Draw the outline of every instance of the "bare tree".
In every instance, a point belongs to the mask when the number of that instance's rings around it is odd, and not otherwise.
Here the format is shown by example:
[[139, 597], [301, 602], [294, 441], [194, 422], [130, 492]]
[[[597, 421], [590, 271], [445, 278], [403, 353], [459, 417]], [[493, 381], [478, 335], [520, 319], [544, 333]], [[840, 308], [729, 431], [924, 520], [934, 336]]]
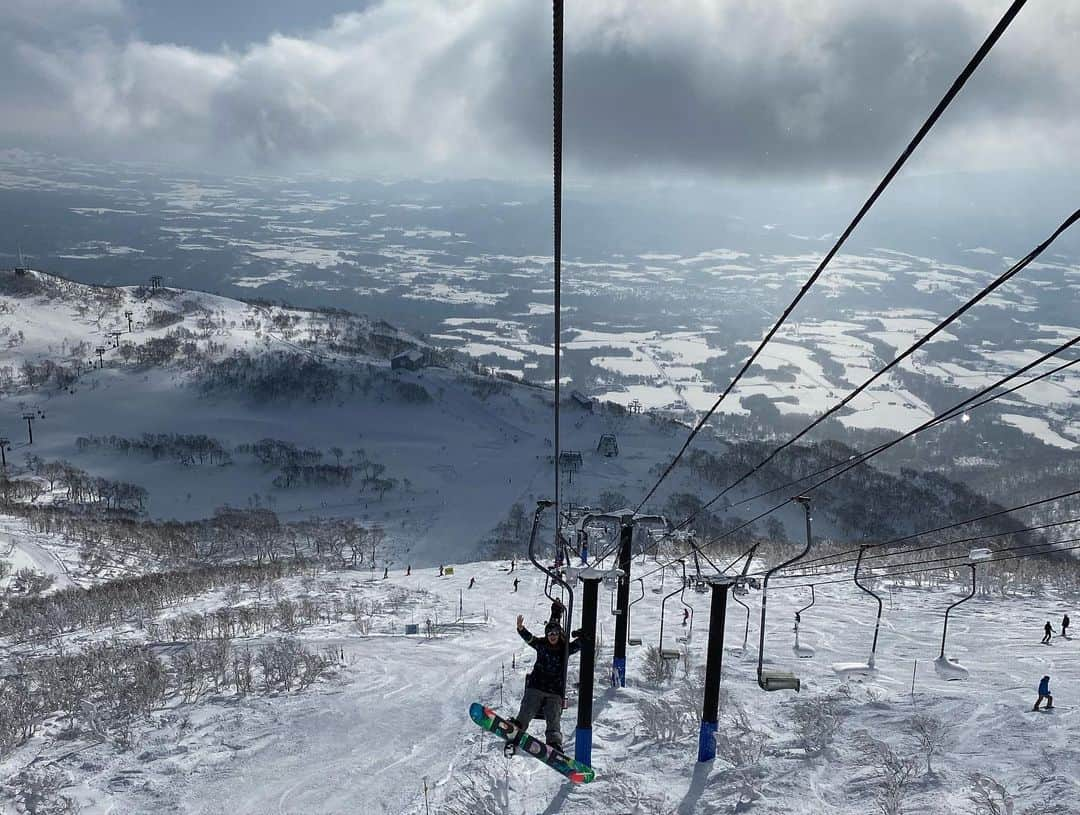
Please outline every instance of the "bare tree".
[[912, 733], [915, 737], [926, 761], [926, 771], [928, 775], [933, 774], [932, 762], [933, 756], [942, 754], [949, 746], [952, 740], [951, 726], [940, 720], [924, 714], [916, 714], [908, 721]]
[[976, 772], [970, 778], [972, 789], [969, 799], [975, 804], [975, 815], [1013, 815], [1014, 807], [1014, 800], [1007, 792], [1004, 786], [991, 777]]
[[791, 710], [791, 716], [799, 742], [809, 758], [818, 755], [828, 748], [839, 729], [841, 722], [840, 700], [833, 695], [794, 701]]
[[864, 730], [855, 734], [855, 744], [859, 751], [858, 762], [863, 766], [871, 770], [878, 785], [875, 802], [881, 815], [900, 815], [903, 811], [903, 804], [909, 786], [916, 776], [919, 760], [915, 755], [900, 755], [886, 742], [877, 740]]

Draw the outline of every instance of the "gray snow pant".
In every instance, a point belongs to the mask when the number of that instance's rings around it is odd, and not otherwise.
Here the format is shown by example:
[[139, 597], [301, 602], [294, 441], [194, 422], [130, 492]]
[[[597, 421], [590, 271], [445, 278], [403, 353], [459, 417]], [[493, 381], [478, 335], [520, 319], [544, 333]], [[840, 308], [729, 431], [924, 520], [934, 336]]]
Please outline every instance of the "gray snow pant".
[[562, 747], [561, 715], [562, 711], [562, 698], [558, 695], [547, 692], [531, 687], [526, 687], [516, 720], [523, 730], [527, 730], [530, 723], [536, 714], [542, 711], [546, 722], [546, 730], [545, 739], [547, 744], [553, 746], [561, 751]]

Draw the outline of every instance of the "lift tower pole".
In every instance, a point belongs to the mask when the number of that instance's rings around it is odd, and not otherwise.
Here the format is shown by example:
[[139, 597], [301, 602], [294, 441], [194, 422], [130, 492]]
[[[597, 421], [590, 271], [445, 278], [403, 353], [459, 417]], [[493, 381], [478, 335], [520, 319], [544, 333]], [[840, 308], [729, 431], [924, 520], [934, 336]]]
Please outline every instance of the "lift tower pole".
[[729, 588], [736, 583], [738, 578], [720, 575], [707, 578], [712, 588], [705, 682], [702, 718], [700, 727], [698, 761], [705, 762], [714, 760], [716, 752], [716, 735], [718, 727], [718, 710], [726, 618], [726, 608]]
[[575, 735], [575, 760], [591, 767], [593, 698], [594, 682], [596, 625], [598, 588], [605, 573], [595, 568], [586, 568], [579, 571], [567, 569], [568, 575], [575, 571], [584, 584], [582, 604], [582, 614], [579, 691], [577, 725]]
[[620, 520], [620, 550], [618, 567], [623, 574], [618, 578], [614, 653], [611, 676], [612, 687], [625, 687], [626, 654], [629, 612], [629, 593], [631, 577], [632, 555], [631, 549], [634, 527], [634, 515], [630, 513], [622, 516]]
[[32, 422], [35, 417], [33, 413], [25, 413], [21, 416], [27, 423], [28, 430], [29, 444], [33, 445]]

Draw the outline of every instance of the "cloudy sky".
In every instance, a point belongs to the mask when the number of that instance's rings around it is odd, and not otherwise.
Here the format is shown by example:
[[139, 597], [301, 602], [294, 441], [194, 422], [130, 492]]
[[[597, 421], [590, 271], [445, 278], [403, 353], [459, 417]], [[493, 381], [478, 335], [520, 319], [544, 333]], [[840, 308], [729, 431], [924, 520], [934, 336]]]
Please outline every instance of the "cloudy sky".
[[[550, 171], [550, 5], [540, 0], [187, 0], [182, 3], [127, 0], [5, 0], [0, 5], [0, 144], [92, 158], [155, 160], [216, 168], [419, 176], [540, 178]], [[756, 180], [880, 177], [1008, 6], [1005, 0], [591, 0], [566, 4], [566, 153], [570, 171], [585, 179], [636, 176]], [[1080, 149], [1080, 2], [1031, 0], [921, 150], [912, 171], [1075, 168]]]

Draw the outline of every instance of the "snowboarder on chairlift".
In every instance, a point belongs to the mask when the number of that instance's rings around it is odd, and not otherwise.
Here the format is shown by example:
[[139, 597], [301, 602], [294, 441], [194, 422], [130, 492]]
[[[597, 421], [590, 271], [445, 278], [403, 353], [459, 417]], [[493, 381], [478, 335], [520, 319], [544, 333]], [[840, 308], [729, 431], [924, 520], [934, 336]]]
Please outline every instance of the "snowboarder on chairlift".
[[1041, 641], [1042, 644], [1047, 644], [1050, 642], [1052, 634], [1055, 633], [1050, 622], [1046, 621], [1044, 628], [1044, 635]]
[[1070, 620], [1067, 614], [1065, 614], [1062, 621], [1061, 626], [1061, 635], [1064, 639], [1068, 637], [1067, 630], [1070, 624]]
[[536, 660], [532, 669], [527, 676], [525, 691], [518, 713], [511, 721], [523, 730], [527, 730], [529, 723], [538, 713], [542, 713], [546, 723], [545, 741], [549, 746], [562, 751], [561, 717], [565, 692], [565, 667], [568, 656], [577, 653], [582, 647], [583, 639], [580, 635], [567, 645], [561, 622], [564, 605], [556, 599], [552, 604], [552, 614], [545, 626], [544, 638], [535, 637], [524, 625], [523, 615], [518, 615], [516, 625], [519, 636], [536, 651]]
[[1038, 698], [1033, 708], [1034, 711], [1039, 711], [1042, 700], [1047, 699], [1046, 710], [1053, 710], [1053, 698], [1050, 692], [1049, 686], [1050, 678], [1048, 675], [1044, 675], [1041, 680], [1038, 687]]

